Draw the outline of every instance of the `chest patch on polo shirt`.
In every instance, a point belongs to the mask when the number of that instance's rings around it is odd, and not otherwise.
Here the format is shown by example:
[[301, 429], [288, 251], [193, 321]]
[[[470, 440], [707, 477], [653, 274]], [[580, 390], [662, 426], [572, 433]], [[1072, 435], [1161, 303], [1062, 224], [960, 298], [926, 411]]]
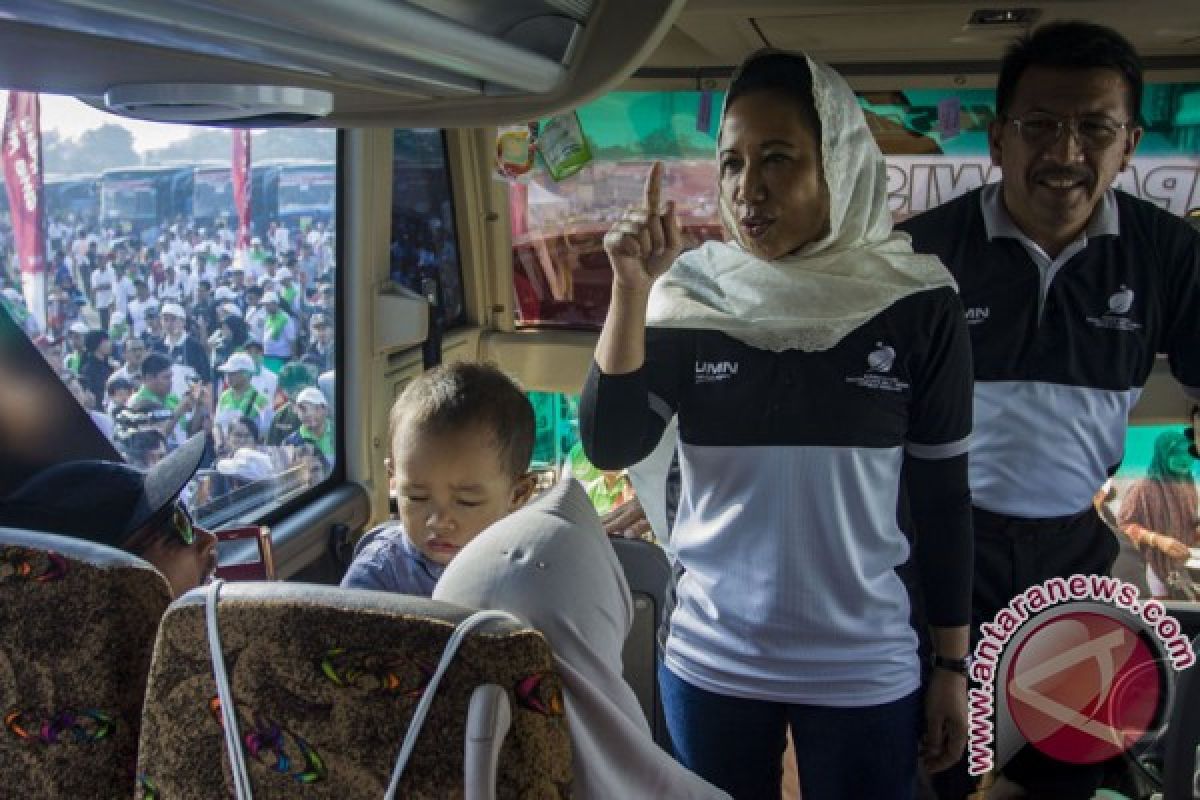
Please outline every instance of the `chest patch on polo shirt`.
[[876, 342], [875, 349], [866, 356], [867, 371], [863, 374], [845, 377], [846, 382], [867, 389], [894, 392], [901, 392], [909, 389], [909, 384], [889, 374], [894, 366], [896, 358], [896, 352], [894, 348], [881, 342]]
[[970, 325], [977, 325], [986, 322], [990, 316], [991, 311], [990, 307], [984, 306], [971, 307], [966, 309], [965, 314], [966, 322]]
[[1087, 321], [1093, 326], [1106, 329], [1131, 332], [1141, 329], [1142, 325], [1126, 316], [1132, 311], [1135, 300], [1135, 292], [1123, 284], [1119, 290], [1110, 295], [1107, 301], [1107, 310], [1099, 316], [1088, 316]]
[[695, 365], [694, 380], [695, 384], [710, 383], [731, 380], [737, 376], [739, 368], [739, 363], [735, 361], [724, 360], [720, 361], [710, 361], [696, 360]]

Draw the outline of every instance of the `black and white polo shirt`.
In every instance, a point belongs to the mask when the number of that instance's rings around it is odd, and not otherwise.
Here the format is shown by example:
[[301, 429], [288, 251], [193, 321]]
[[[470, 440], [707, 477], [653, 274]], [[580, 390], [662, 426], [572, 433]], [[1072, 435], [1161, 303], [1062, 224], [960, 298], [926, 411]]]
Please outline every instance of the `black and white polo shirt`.
[[1018, 517], [1039, 518], [1072, 515], [1089, 507], [1093, 496], [1122, 460], [1129, 412], [1139, 397], [1158, 353], [1166, 354], [1173, 374], [1196, 397], [1200, 386], [1200, 234], [1158, 207], [1118, 191], [1107, 192], [1083, 235], [1053, 260], [1018, 229], [1003, 207], [1000, 184], [991, 184], [907, 221], [900, 227], [912, 235], [915, 250], [938, 255], [958, 280], [973, 351], [976, 383], [970, 473], [973, 502], [982, 509]]
[[[906, 451], [924, 459], [954, 458], [966, 452], [970, 430], [971, 365], [961, 306], [953, 289], [941, 288], [905, 297], [824, 352], [758, 350], [715, 330], [648, 329], [645, 366], [630, 375], [604, 376], [594, 365], [581, 404], [581, 430], [586, 453], [601, 468], [618, 468], [639, 461], [655, 446], [669, 417], [678, 413], [682, 494], [670, 543], [684, 568], [665, 656], [666, 664], [689, 684], [725, 695], [830, 706], [866, 706], [894, 701], [914, 691], [919, 682], [915, 635], [910, 626], [908, 594], [895, 569], [909, 557], [909, 544], [897, 525], [900, 474]], [[969, 537], [969, 524], [941, 535]]]

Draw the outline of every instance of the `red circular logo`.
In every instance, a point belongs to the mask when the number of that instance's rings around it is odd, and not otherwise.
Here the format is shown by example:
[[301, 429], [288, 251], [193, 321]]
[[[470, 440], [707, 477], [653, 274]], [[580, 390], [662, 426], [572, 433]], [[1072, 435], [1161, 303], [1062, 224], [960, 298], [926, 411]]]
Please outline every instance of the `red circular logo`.
[[1004, 687], [1011, 718], [1026, 740], [1047, 755], [1064, 762], [1086, 764], [1099, 762], [1126, 752], [1144, 736], [1157, 721], [1165, 695], [1159, 661], [1141, 634], [1120, 619], [1099, 612], [1067, 612], [1037, 626], [1020, 644], [1010, 662]]

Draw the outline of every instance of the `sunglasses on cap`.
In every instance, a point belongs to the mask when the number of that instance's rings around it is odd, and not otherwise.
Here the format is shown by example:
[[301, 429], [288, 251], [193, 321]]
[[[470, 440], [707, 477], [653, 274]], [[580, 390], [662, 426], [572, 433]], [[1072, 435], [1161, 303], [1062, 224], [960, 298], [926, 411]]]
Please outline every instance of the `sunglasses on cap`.
[[181, 503], [176, 502], [172, 511], [169, 523], [173, 534], [177, 536], [185, 546], [193, 545], [196, 539], [194, 522], [189, 512]]

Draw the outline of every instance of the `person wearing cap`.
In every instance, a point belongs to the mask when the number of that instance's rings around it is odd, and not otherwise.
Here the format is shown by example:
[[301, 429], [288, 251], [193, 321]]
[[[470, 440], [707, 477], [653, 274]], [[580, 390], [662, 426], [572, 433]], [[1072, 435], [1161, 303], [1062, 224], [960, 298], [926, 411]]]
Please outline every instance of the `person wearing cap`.
[[88, 326], [81, 321], [71, 322], [67, 329], [66, 342], [67, 353], [64, 364], [67, 369], [78, 374], [83, 357], [84, 345], [84, 338], [89, 331]]
[[302, 421], [296, 406], [296, 399], [301, 390], [315, 385], [315, 375], [307, 364], [295, 361], [285, 364], [278, 374], [278, 388], [286, 399], [286, 403], [277, 410], [267, 435], [266, 441], [268, 445], [280, 445], [301, 427]]
[[277, 374], [265, 365], [265, 357], [263, 347], [261, 342], [252, 338], [245, 341], [244, 350], [253, 360], [257, 367], [257, 372], [252, 380], [253, 385], [268, 398], [273, 407], [278, 387]]
[[296, 407], [302, 421], [300, 428], [285, 440], [284, 444], [290, 446], [309, 446], [324, 459], [326, 465], [332, 466], [335, 454], [332, 426], [328, 418], [328, 403], [323, 393], [317, 387], [309, 387], [302, 390], [297, 396], [295, 401]]
[[259, 369], [251, 356], [243, 352], [234, 353], [216, 369], [226, 376], [227, 388], [222, 391], [218, 399], [215, 422], [223, 440], [228, 434], [230, 425], [236, 420], [244, 416], [254, 418], [260, 430], [266, 430], [269, 425], [272, 411], [269, 397], [252, 385], [252, 378]]
[[315, 313], [310, 320], [310, 343], [303, 356], [303, 361], [312, 365], [319, 373], [334, 369], [334, 333], [329, 316], [323, 313]]
[[244, 266], [236, 262], [232, 262], [227, 266], [222, 274], [228, 277], [231, 289], [237, 294], [243, 291], [246, 285], [246, 275]]
[[121, 549], [145, 559], [165, 577], [174, 598], [209, 581], [217, 566], [216, 536], [196, 524], [179, 497], [206, 454], [206, 438], [199, 434], [145, 472], [117, 462], [85, 460], [59, 464], [39, 472], [0, 502], [0, 525], [24, 528], [74, 537]]
[[186, 331], [186, 312], [182, 306], [176, 303], [167, 303], [163, 306], [161, 314], [165, 322], [166, 331], [164, 339], [167, 354], [173, 362], [190, 368], [200, 380], [207, 383], [210, 379], [208, 358], [202, 345]]
[[[111, 339], [115, 342], [123, 342], [127, 336], [129, 331], [128, 318], [124, 312], [119, 311], [115, 311], [110, 315], [108, 330]], [[118, 356], [119, 352], [114, 351]]]
[[269, 365], [275, 360], [277, 368], [291, 358], [298, 333], [293, 317], [280, 307], [280, 297], [274, 292], [267, 292], [263, 297], [263, 308], [265, 312], [263, 323], [263, 336], [262, 340]]
[[298, 307], [298, 302], [301, 298], [300, 287], [295, 281], [294, 274], [291, 269], [284, 267], [277, 270], [276, 279], [279, 284], [277, 292], [283, 305], [292, 312], [296, 311]]

